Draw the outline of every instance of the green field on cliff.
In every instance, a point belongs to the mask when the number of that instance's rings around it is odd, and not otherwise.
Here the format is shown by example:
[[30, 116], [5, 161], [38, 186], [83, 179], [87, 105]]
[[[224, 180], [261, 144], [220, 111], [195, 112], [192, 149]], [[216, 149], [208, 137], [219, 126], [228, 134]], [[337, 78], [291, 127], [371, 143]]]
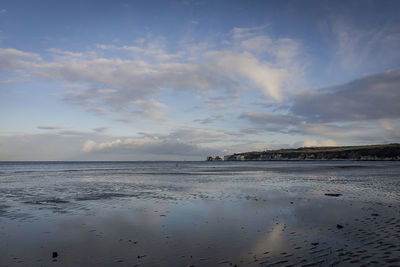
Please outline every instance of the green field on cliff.
[[359, 146], [317, 147], [303, 147], [295, 149], [286, 149], [272, 150], [236, 153], [232, 155], [225, 156], [226, 160], [297, 160], [331, 160], [338, 159], [361, 160], [400, 160], [400, 144], [385, 144], [381, 145], [365, 145]]

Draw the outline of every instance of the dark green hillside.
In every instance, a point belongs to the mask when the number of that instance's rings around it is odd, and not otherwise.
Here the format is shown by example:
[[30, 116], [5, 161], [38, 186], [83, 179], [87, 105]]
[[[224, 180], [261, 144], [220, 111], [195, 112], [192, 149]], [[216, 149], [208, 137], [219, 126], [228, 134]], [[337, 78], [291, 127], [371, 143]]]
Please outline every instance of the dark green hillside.
[[400, 160], [400, 144], [389, 144], [385, 145], [375, 145], [353, 146], [329, 147], [305, 147], [294, 149], [290, 149], [268, 150], [260, 152], [251, 152], [237, 153], [225, 156], [225, 160], [281, 160]]

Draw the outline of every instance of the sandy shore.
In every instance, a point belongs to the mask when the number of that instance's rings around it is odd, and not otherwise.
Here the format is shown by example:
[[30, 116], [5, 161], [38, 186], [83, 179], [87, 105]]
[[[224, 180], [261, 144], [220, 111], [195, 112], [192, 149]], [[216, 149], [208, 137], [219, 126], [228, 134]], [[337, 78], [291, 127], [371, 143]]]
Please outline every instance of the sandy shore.
[[286, 166], [280, 165], [267, 169], [259, 165], [244, 166], [240, 165], [223, 167], [210, 163], [199, 170], [189, 173], [190, 167], [176, 167], [167, 174], [150, 174], [154, 179], [148, 180], [143, 173], [135, 176], [115, 172], [110, 181], [97, 173], [73, 173], [50, 183], [47, 176], [39, 175], [35, 183], [24, 182], [29, 174], [1, 176], [2, 203], [0, 207], [0, 266], [193, 266], [248, 266], [349, 266], [400, 266], [400, 245], [399, 166], [357, 166], [325, 163], [317, 168], [308, 169], [298, 164]]

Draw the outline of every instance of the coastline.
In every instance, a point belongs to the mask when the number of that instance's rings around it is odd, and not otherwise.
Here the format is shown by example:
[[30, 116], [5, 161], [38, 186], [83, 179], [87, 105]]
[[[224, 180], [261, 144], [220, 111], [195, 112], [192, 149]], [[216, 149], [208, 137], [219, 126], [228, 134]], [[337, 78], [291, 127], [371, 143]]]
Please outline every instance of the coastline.
[[303, 147], [295, 149], [285, 149], [247, 152], [235, 153], [230, 155], [211, 157], [212, 156], [207, 157], [207, 161], [274, 161], [327, 161], [325, 160], [334, 161], [346, 160], [361, 161], [400, 161], [400, 144], [389, 144], [385, 145], [373, 145], [355, 146], [333, 147]]

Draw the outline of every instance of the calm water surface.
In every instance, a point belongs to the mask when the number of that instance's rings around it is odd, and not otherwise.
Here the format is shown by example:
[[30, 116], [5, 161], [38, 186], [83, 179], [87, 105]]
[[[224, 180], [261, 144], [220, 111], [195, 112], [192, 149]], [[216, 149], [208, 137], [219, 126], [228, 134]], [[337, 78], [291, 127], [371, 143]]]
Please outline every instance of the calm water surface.
[[[248, 265], [261, 266], [306, 265], [324, 266], [331, 264], [342, 266], [355, 265], [400, 265], [400, 162], [344, 162], [50, 162], [0, 162], [0, 266], [179, 266]], [[325, 194], [341, 194], [337, 198]], [[58, 256], [53, 258], [53, 252], [57, 252]]]

